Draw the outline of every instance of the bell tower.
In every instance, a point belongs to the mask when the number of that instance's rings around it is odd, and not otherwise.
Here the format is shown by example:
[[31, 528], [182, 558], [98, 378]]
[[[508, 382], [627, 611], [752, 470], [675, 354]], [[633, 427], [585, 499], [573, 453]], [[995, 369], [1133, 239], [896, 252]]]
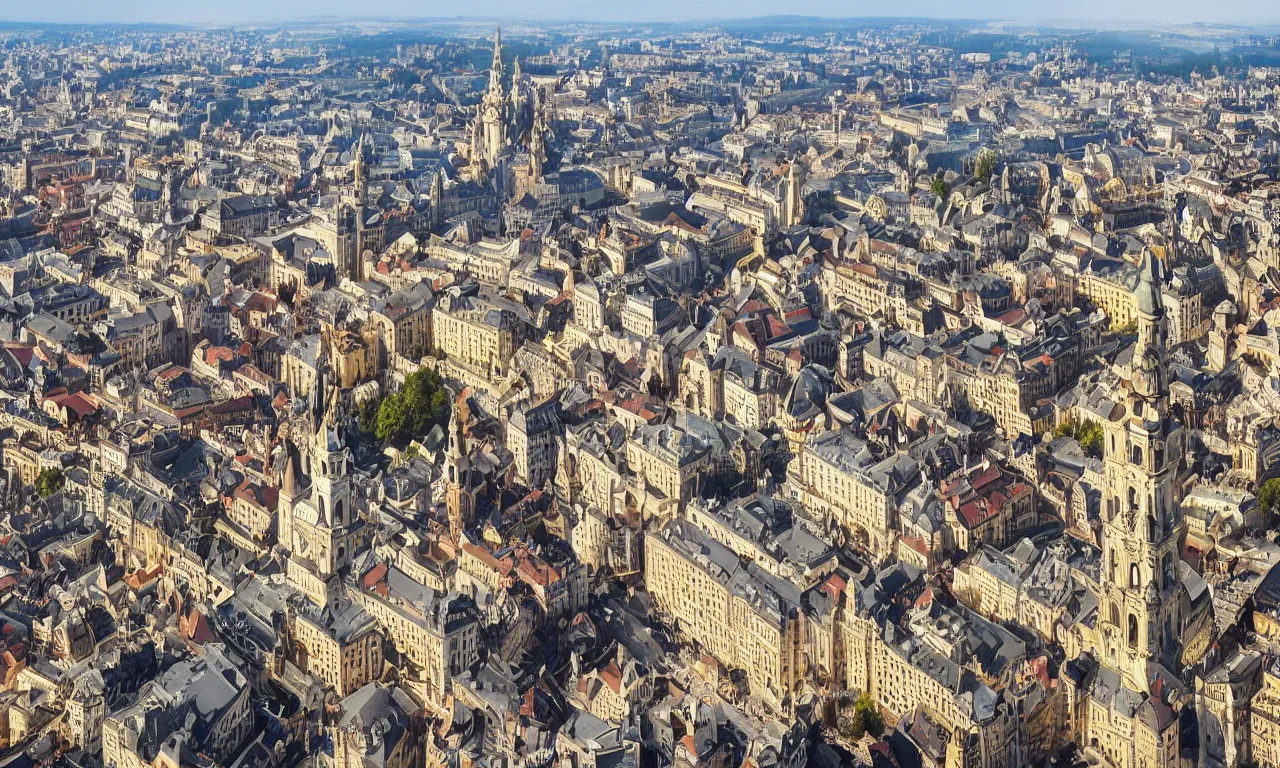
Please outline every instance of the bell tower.
[[314, 490], [314, 501], [321, 521], [328, 521], [329, 527], [343, 531], [350, 525], [351, 503], [351, 484], [347, 471], [347, 459], [346, 448], [337, 424], [337, 412], [338, 392], [335, 386], [323, 417], [313, 438], [312, 482]]
[[1177, 505], [1175, 482], [1183, 430], [1170, 415], [1165, 344], [1165, 318], [1155, 257], [1146, 251], [1137, 289], [1138, 339], [1126, 389], [1123, 415], [1104, 426], [1104, 468], [1106, 495], [1103, 528], [1102, 598], [1099, 620], [1102, 662], [1120, 673], [1127, 687], [1146, 692], [1150, 684], [1149, 665], [1177, 656], [1184, 617], [1175, 591], [1179, 584], [1176, 565], [1186, 529]]

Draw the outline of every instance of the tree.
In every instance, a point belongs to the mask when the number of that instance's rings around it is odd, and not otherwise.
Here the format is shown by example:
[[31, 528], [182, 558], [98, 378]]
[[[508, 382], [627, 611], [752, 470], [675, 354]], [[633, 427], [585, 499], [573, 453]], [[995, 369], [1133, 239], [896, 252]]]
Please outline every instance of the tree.
[[977, 179], [985, 183], [989, 181], [994, 171], [996, 163], [997, 157], [995, 153], [989, 150], [984, 150], [979, 155], [976, 161], [974, 175]]
[[1263, 512], [1267, 514], [1275, 514], [1280, 503], [1280, 478], [1272, 478], [1265, 481], [1260, 488], [1257, 496], [1259, 505]]
[[60, 469], [54, 468], [50, 468], [41, 471], [37, 477], [35, 483], [35, 487], [38, 494], [41, 498], [46, 498], [58, 492], [63, 486], [65, 481], [63, 473]]
[[1091, 420], [1080, 422], [1073, 418], [1066, 420], [1054, 428], [1052, 432], [1055, 437], [1072, 437], [1078, 441], [1088, 454], [1095, 456], [1101, 456], [1104, 435], [1101, 425]]
[[422, 369], [408, 376], [402, 389], [383, 398], [377, 408], [376, 416], [368, 416], [362, 411], [360, 420], [362, 429], [371, 424], [374, 437], [383, 444], [397, 443], [402, 444], [425, 435], [436, 425], [446, 426], [451, 412], [451, 406], [449, 394], [438, 374], [434, 370]]
[[950, 192], [950, 188], [946, 181], [940, 176], [933, 178], [930, 187], [931, 191], [939, 198], [945, 200], [948, 196]]
[[357, 417], [357, 422], [360, 430], [365, 433], [370, 434], [376, 434], [376, 429], [377, 421], [381, 400], [371, 398], [362, 402], [359, 407]]
[[883, 716], [875, 702], [868, 694], [864, 693], [856, 701], [854, 707], [856, 721], [860, 721], [866, 732], [875, 738], [879, 738], [885, 730], [885, 724]]
[[388, 396], [382, 400], [377, 414], [374, 433], [379, 442], [386, 444], [398, 439], [406, 430], [407, 418], [404, 400], [400, 394], [396, 393]]
[[855, 712], [855, 715], [850, 719], [848, 731], [846, 738], [856, 742], [864, 736], [866, 731], [863, 719], [860, 714]]
[[1086, 421], [1078, 434], [1077, 439], [1088, 453], [1095, 456], [1101, 456], [1103, 445], [1103, 430], [1101, 425], [1093, 421]]

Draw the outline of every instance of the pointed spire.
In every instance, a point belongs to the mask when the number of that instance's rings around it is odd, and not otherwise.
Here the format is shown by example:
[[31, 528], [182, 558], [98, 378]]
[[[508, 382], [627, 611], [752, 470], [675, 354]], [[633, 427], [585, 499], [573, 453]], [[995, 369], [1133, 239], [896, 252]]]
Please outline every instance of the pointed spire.
[[298, 459], [298, 454], [291, 441], [286, 441], [286, 447], [285, 466], [281, 483], [280, 493], [290, 499], [296, 498], [297, 493], [297, 477], [300, 471], [297, 467]]
[[1149, 315], [1157, 316], [1163, 312], [1163, 302], [1160, 288], [1162, 282], [1159, 272], [1159, 262], [1152, 250], [1148, 247], [1143, 249], [1140, 267], [1139, 282], [1137, 290], [1138, 310]]
[[311, 419], [315, 432], [319, 433], [324, 412], [324, 399], [329, 370], [327, 355], [328, 337], [326, 333], [321, 335], [318, 348], [315, 368], [316, 372], [310, 399]]
[[496, 87], [500, 88], [503, 74], [501, 35], [500, 25], [496, 31], [494, 41], [494, 48], [493, 59], [491, 67], [491, 89]]

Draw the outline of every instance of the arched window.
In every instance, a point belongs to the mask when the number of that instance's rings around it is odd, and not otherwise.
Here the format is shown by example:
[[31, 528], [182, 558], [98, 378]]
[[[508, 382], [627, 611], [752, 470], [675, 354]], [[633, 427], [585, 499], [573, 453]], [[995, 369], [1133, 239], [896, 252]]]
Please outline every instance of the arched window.
[[1136, 648], [1138, 643], [1138, 621], [1136, 615], [1131, 613], [1129, 617], [1129, 625], [1128, 640], [1130, 648]]
[[335, 503], [334, 512], [333, 524], [336, 525], [344, 524], [345, 521], [343, 517], [343, 504], [341, 500], [339, 500]]
[[1113, 604], [1110, 609], [1110, 620], [1112, 625], [1119, 627], [1119, 614], [1118, 607]]
[[1139, 586], [1139, 566], [1135, 563], [1131, 564], [1130, 575], [1130, 587], [1135, 588]]

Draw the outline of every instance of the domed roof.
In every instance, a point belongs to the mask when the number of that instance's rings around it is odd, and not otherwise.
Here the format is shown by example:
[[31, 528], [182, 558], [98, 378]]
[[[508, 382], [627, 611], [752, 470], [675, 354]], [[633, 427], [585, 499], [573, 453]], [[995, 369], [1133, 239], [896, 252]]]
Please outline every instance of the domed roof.
[[811, 416], [813, 412], [825, 408], [827, 397], [832, 385], [832, 376], [824, 367], [810, 364], [799, 371], [784, 399], [784, 406], [788, 414], [799, 420]]

